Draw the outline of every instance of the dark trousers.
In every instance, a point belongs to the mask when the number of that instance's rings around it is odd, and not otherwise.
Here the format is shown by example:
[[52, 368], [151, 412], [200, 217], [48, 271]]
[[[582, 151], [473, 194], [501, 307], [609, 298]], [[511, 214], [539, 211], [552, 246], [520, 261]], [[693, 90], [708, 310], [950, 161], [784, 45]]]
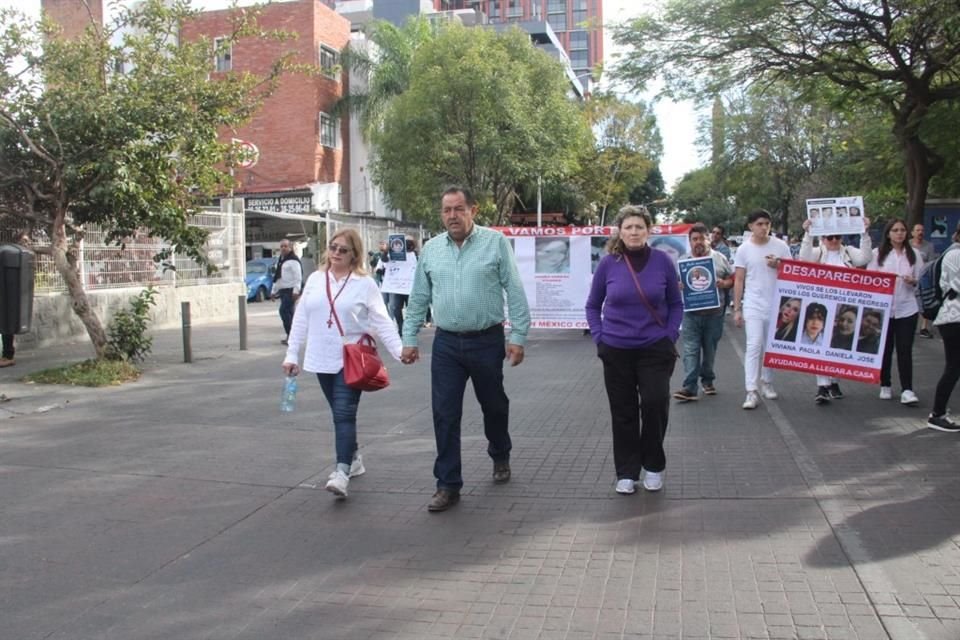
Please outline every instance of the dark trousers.
[[402, 334], [403, 328], [403, 309], [406, 304], [408, 299], [408, 295], [404, 294], [391, 293], [390, 295], [389, 310], [390, 314], [394, 319], [397, 324], [398, 332]]
[[945, 364], [944, 369], [936, 388], [932, 412], [933, 416], [943, 416], [947, 411], [947, 404], [951, 394], [960, 378], [960, 323], [938, 324], [938, 328], [943, 342], [945, 358]]
[[619, 349], [601, 343], [597, 351], [603, 363], [605, 385], [610, 406], [613, 441], [614, 462], [618, 479], [639, 480], [641, 468], [653, 472], [664, 471], [666, 463], [663, 442], [667, 430], [670, 396], [669, 385], [676, 361], [674, 347], [669, 341], [664, 340], [645, 349]]
[[14, 359], [15, 350], [14, 347], [14, 334], [2, 334], [2, 357], [6, 359]]
[[881, 386], [888, 387], [892, 386], [892, 361], [894, 349], [896, 350], [898, 371], [902, 390], [913, 390], [912, 381], [912, 351], [918, 318], [918, 313], [904, 318], [893, 318], [889, 320], [881, 367]]
[[503, 363], [505, 355], [504, 333], [501, 329], [488, 334], [470, 337], [463, 337], [438, 329], [433, 344], [431, 365], [432, 405], [437, 454], [434, 469], [438, 489], [459, 491], [463, 485], [461, 455], [461, 422], [464, 396], [467, 380], [472, 380], [474, 390], [483, 414], [484, 430], [488, 442], [487, 453], [496, 462], [509, 461], [512, 444], [508, 431], [509, 400], [503, 388]]
[[290, 332], [295, 308], [293, 296], [293, 288], [289, 289], [280, 289], [278, 293], [280, 301], [279, 313], [285, 333], [288, 337]]

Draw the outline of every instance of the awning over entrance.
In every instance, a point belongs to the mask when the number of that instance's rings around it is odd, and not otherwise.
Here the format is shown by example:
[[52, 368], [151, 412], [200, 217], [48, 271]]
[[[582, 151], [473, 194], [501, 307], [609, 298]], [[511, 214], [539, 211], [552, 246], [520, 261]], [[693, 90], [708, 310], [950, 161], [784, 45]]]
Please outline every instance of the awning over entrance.
[[245, 209], [245, 217], [248, 219], [254, 217], [266, 217], [285, 220], [291, 220], [306, 221], [316, 223], [321, 223], [325, 222], [325, 217], [321, 215], [316, 215], [297, 213], [292, 213], [251, 209]]

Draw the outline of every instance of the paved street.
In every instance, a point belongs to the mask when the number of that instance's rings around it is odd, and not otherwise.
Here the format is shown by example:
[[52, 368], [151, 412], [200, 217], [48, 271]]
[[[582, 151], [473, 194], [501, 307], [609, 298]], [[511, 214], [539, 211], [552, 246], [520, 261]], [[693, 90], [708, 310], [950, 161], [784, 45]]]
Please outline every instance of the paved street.
[[[479, 410], [469, 389], [464, 418], [464, 494], [461, 503], [445, 514], [428, 514], [434, 450], [429, 400], [429, 366], [389, 364], [393, 385], [361, 400], [359, 438], [368, 473], [350, 483], [348, 501], [337, 502], [321, 487], [334, 462], [332, 428], [318, 385], [304, 376], [295, 414], [279, 414], [281, 338], [275, 303], [250, 305], [250, 350], [240, 353], [235, 324], [194, 326], [194, 364], [183, 364], [179, 329], [159, 331], [142, 380], [116, 388], [93, 390], [21, 384], [18, 377], [34, 369], [90, 356], [86, 343], [17, 352], [18, 365], [0, 375], [0, 537], [0, 640], [90, 640], [536, 638], [787, 638], [960, 639], [960, 437], [923, 428], [943, 359], [940, 341], [918, 340], [915, 358], [920, 409], [877, 400], [875, 387], [844, 383], [847, 399], [815, 407], [812, 378], [783, 372], [777, 379], [782, 398], [743, 412], [742, 335], [729, 324], [719, 352], [718, 396], [672, 407], [664, 492], [615, 495], [607, 403], [594, 347], [580, 332], [533, 332], [524, 364], [506, 372], [511, 411], [513, 481], [506, 485], [492, 484]], [[429, 356], [431, 331], [423, 342]]]

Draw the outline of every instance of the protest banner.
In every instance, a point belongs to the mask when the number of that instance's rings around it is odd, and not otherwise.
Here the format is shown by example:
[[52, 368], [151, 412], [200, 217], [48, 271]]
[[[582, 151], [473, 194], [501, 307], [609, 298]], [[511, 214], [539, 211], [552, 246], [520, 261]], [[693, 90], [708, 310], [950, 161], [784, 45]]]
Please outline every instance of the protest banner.
[[416, 254], [410, 252], [404, 255], [404, 260], [400, 261], [391, 260], [385, 263], [385, 267], [381, 290], [384, 293], [392, 293], [409, 295], [412, 289], [417, 263]]
[[891, 274], [782, 259], [778, 271], [778, 280], [764, 358], [764, 366], [878, 384], [883, 350], [896, 276]]
[[[570, 329], [586, 329], [587, 325], [584, 307], [596, 266], [606, 252], [605, 246], [617, 227], [606, 226], [562, 227], [494, 227], [507, 237], [513, 247], [518, 269], [530, 309], [532, 328]], [[675, 264], [689, 254], [688, 232], [691, 224], [653, 225], [650, 229], [650, 247], [669, 253]]]

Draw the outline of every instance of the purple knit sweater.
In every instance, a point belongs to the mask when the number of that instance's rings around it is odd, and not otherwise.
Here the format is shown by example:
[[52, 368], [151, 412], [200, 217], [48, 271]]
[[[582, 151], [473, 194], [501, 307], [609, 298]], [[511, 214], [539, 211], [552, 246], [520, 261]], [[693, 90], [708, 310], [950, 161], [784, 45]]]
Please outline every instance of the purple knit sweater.
[[633, 265], [637, 270], [637, 277], [646, 296], [664, 326], [660, 326], [651, 315], [649, 307], [643, 301], [629, 272], [629, 267], [623, 257], [612, 255], [603, 256], [597, 266], [585, 307], [587, 319], [594, 342], [598, 344], [602, 341], [609, 346], [626, 349], [647, 347], [667, 337], [672, 343], [678, 339], [683, 312], [683, 307], [676, 268], [668, 255], [647, 246], [642, 249], [628, 252]]

